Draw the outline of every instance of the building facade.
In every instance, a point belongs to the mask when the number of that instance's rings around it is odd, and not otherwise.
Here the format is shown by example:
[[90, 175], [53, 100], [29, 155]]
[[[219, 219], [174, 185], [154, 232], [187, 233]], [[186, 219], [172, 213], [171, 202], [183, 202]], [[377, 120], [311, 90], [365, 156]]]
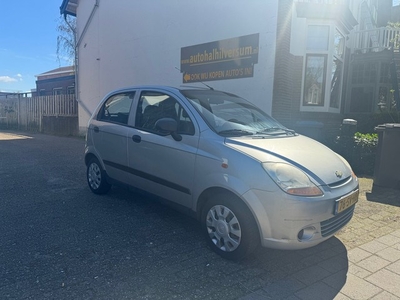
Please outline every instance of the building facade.
[[202, 82], [216, 89], [225, 90], [240, 95], [259, 106], [285, 125], [301, 132], [308, 126], [320, 126], [332, 134], [336, 134], [344, 117], [354, 114], [370, 113], [379, 109], [379, 103], [390, 105], [394, 87], [394, 73], [390, 70], [393, 59], [393, 42], [400, 31], [385, 27], [393, 11], [392, 0], [251, 0], [240, 4], [225, 0], [217, 1], [208, 0], [181, 5], [179, 1], [163, 1], [139, 2], [124, 0], [113, 1], [91, 0], [63, 0], [60, 13], [77, 16], [77, 93], [80, 106], [80, 129], [84, 130], [91, 113], [104, 95], [116, 88], [138, 84], [189, 85], [202, 86]]
[[75, 66], [68, 66], [66, 67], [62, 67], [37, 75], [36, 76], [36, 92], [34, 96], [64, 95], [75, 95]]

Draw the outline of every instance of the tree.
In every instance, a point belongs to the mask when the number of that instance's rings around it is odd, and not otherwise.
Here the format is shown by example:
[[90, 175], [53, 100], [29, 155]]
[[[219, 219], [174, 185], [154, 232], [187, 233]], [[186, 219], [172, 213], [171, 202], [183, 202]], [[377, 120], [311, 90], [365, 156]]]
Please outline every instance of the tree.
[[58, 34], [57, 39], [57, 51], [56, 49], [57, 58], [60, 64], [62, 60], [67, 61], [73, 66], [75, 62], [75, 55], [76, 47], [75, 49], [76, 41], [76, 18], [67, 15], [65, 16], [60, 16], [57, 27]]

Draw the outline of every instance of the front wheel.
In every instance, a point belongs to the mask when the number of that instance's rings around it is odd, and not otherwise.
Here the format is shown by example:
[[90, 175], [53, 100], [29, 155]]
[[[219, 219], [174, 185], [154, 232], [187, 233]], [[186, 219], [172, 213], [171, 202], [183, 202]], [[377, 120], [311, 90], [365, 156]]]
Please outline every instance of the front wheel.
[[99, 159], [92, 157], [94, 158], [91, 158], [87, 166], [87, 181], [90, 188], [93, 193], [98, 194], [105, 194], [110, 190], [111, 186], [107, 181], [105, 172], [101, 166], [98, 160]]
[[257, 226], [253, 216], [247, 206], [239, 199], [234, 196], [230, 196], [226, 194], [218, 194], [211, 197], [204, 207], [202, 214], [202, 220], [203, 232], [205, 233], [207, 241], [212, 250], [224, 258], [232, 260], [238, 260], [243, 258], [254, 250], [257, 246], [260, 239]]

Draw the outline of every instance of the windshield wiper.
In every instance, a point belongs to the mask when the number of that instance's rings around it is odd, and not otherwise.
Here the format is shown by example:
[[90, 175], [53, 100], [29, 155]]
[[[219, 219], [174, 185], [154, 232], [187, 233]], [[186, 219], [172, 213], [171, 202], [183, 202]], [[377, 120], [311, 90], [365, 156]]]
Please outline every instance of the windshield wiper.
[[253, 132], [251, 132], [239, 129], [230, 129], [228, 130], [223, 130], [218, 132], [218, 134], [225, 136], [240, 136], [249, 135], [253, 135]]
[[262, 134], [275, 135], [279, 135], [283, 133], [281, 132], [288, 134], [296, 135], [295, 131], [290, 129], [279, 127], [271, 127], [269, 128], [264, 129], [261, 131], [257, 132], [257, 134]]

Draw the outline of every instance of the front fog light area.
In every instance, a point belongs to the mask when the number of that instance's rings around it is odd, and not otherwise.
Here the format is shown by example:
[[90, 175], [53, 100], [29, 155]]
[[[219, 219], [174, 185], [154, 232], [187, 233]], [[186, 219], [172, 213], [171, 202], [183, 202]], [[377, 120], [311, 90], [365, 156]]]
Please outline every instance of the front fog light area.
[[315, 234], [316, 232], [316, 228], [312, 226], [309, 226], [299, 231], [298, 236], [298, 240], [301, 241], [307, 241], [311, 239]]
[[312, 197], [324, 195], [320, 188], [315, 185], [305, 173], [298, 168], [286, 163], [262, 163], [263, 167], [270, 176], [281, 189], [285, 192], [292, 195], [301, 196]]

